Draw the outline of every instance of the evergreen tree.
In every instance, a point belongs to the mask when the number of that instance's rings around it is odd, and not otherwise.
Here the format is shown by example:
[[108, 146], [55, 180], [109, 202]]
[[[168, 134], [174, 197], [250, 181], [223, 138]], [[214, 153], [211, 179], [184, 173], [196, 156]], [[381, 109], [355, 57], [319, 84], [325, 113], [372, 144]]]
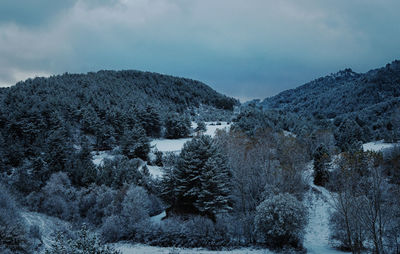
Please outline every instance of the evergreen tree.
[[314, 163], [314, 185], [325, 186], [329, 179], [329, 173], [327, 169], [327, 164], [330, 160], [329, 152], [323, 144], [320, 144], [316, 149], [316, 150], [313, 155]]
[[190, 134], [191, 124], [191, 123], [188, 117], [184, 116], [180, 116], [176, 114], [170, 114], [167, 118], [165, 122], [165, 129], [166, 127], [165, 133], [165, 137], [168, 138], [174, 139], [186, 137]]
[[[230, 209], [229, 204], [229, 197], [230, 187], [228, 186], [230, 175], [229, 171], [221, 154], [214, 145], [210, 136], [199, 136], [185, 143], [179, 157], [178, 163], [173, 170], [165, 175], [163, 180], [164, 186], [163, 194], [173, 207], [183, 212], [199, 214], [208, 216], [212, 219], [215, 219], [215, 214]], [[167, 197], [173, 195], [173, 198]]]
[[88, 186], [96, 181], [97, 177], [97, 170], [95, 166], [92, 161], [92, 157], [88, 143], [84, 143], [80, 151], [76, 154], [74, 154], [74, 160], [72, 160], [72, 164], [68, 169], [71, 181], [74, 185], [81, 186]]
[[147, 106], [145, 110], [140, 112], [139, 117], [140, 121], [142, 124], [146, 132], [146, 135], [150, 137], [156, 137], [154, 138], [160, 137], [161, 127], [161, 123], [160, 116], [156, 110], [152, 107], [151, 106]]
[[206, 127], [206, 123], [205, 125], [204, 121], [198, 121], [197, 124], [197, 128], [196, 126], [195, 132], [205, 132], [207, 130]]
[[131, 159], [134, 158], [140, 158], [144, 160], [147, 160], [148, 154], [150, 151], [150, 146], [148, 138], [146, 136], [145, 130], [140, 125], [136, 125], [134, 128], [130, 129], [125, 129], [124, 134], [121, 141], [121, 148], [124, 155]]
[[44, 158], [50, 170], [48, 175], [45, 176], [46, 181], [51, 173], [62, 171], [66, 171], [68, 165], [70, 161], [70, 159], [74, 152], [71, 141], [70, 142], [69, 135], [67, 129], [61, 127], [51, 132], [49, 136], [46, 140], [46, 144]]
[[201, 213], [216, 215], [219, 212], [231, 210], [229, 197], [231, 189], [228, 181], [227, 180], [232, 176], [225, 162], [226, 160], [220, 152], [216, 152], [213, 156], [209, 158], [204, 166], [202, 174], [200, 175], [201, 187], [200, 191], [198, 195], [198, 199], [195, 203], [195, 205]]

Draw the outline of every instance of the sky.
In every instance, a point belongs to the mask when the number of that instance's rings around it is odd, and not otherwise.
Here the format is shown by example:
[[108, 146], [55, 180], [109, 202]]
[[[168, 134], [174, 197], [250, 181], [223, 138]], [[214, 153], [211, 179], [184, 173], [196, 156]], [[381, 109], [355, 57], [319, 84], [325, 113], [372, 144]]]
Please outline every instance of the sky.
[[380, 67], [400, 57], [400, 0], [190, 0], [0, 0], [0, 86], [10, 86], [21, 80], [37, 76], [47, 76], [65, 73], [83, 73], [105, 69], [132, 69], [156, 72], [200, 80], [219, 92], [245, 100], [272, 96], [284, 90], [296, 87], [314, 79], [349, 67], [358, 73]]

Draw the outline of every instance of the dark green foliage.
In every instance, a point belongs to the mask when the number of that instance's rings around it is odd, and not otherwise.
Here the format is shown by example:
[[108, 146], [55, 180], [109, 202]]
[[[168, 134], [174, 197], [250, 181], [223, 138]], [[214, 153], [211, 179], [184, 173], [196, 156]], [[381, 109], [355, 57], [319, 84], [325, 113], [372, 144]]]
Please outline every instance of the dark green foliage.
[[140, 158], [147, 161], [148, 154], [150, 150], [150, 146], [148, 138], [147, 138], [145, 130], [139, 124], [130, 129], [125, 129], [123, 136], [121, 138], [121, 147], [122, 153], [130, 159], [135, 158]]
[[147, 106], [145, 110], [138, 112], [138, 117], [144, 128], [147, 136], [156, 138], [160, 137], [161, 133], [161, 125], [162, 125], [160, 116], [156, 109], [154, 107], [148, 106]]
[[157, 150], [155, 151], [154, 152], [154, 153], [156, 157], [154, 163], [155, 165], [159, 166], [163, 166], [163, 152], [162, 152], [158, 150]]
[[313, 154], [314, 166], [314, 181], [313, 181], [315, 185], [324, 186], [328, 182], [329, 178], [329, 172], [326, 164], [330, 162], [330, 156], [328, 151], [325, 146], [321, 144], [321, 145], [318, 146]]
[[165, 122], [165, 135], [164, 135], [166, 138], [175, 139], [179, 138], [188, 137], [190, 133], [191, 128], [191, 124], [190, 120], [187, 116], [183, 116], [176, 114], [169, 114], [166, 119]]
[[90, 149], [86, 143], [84, 143], [79, 152], [75, 153], [71, 162], [71, 164], [67, 171], [71, 180], [72, 184], [79, 186], [84, 186], [86, 187], [93, 183], [95, 183], [97, 179], [97, 170], [95, 166], [92, 161], [92, 157]]
[[144, 184], [143, 177], [139, 169], [141, 164], [141, 160], [137, 159], [130, 160], [125, 157], [118, 157], [112, 160], [105, 160], [103, 165], [99, 167], [99, 172], [97, 180], [97, 185], [104, 185], [115, 188], [120, 188], [125, 183], [129, 184], [132, 183], [139, 185]]
[[230, 178], [230, 173], [221, 154], [213, 143], [209, 136], [202, 136], [191, 139], [193, 140], [186, 142], [179, 156], [178, 162], [175, 168], [167, 172], [163, 180], [164, 186], [163, 195], [172, 207], [171, 212], [184, 213], [202, 214], [214, 219], [216, 214], [230, 209], [229, 204], [229, 198], [230, 188], [229, 184]]
[[197, 126], [195, 130], [197, 132], [205, 132], [206, 130], [206, 126], [204, 122], [202, 121], [198, 121], [197, 124]]

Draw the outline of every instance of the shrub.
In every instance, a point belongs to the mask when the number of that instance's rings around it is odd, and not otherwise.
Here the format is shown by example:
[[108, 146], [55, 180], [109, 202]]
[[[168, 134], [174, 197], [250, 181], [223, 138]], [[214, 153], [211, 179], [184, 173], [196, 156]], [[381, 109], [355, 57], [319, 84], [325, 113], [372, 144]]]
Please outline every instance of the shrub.
[[120, 205], [114, 202], [112, 211], [109, 211], [111, 216], [105, 219], [101, 229], [103, 239], [109, 242], [113, 242], [119, 240], [134, 239], [139, 223], [144, 223], [149, 217], [149, 198], [146, 192], [142, 187], [138, 187], [134, 185], [130, 185]]
[[66, 239], [60, 232], [57, 236], [56, 241], [52, 244], [51, 248], [48, 248], [45, 253], [48, 254], [120, 254], [120, 252], [108, 246], [102, 245], [97, 236], [89, 231], [84, 225], [76, 238], [77, 239]]
[[40, 212], [66, 220], [70, 220], [75, 219], [78, 215], [78, 207], [76, 199], [77, 194], [76, 189], [72, 186], [67, 174], [63, 172], [54, 173], [50, 178], [39, 194], [39, 203], [38, 207]]
[[302, 246], [302, 237], [307, 221], [307, 216], [306, 209], [301, 202], [296, 199], [295, 197], [289, 194], [280, 194], [268, 198], [259, 205], [256, 210], [255, 223], [256, 230], [259, 242], [274, 248], [280, 248], [287, 246], [298, 248]]
[[139, 225], [139, 229], [137, 234], [135, 240], [148, 244], [159, 246], [168, 247], [172, 246], [179, 247], [195, 248], [200, 247], [205, 247], [211, 249], [219, 249], [223, 247], [227, 247], [232, 245], [231, 239], [226, 233], [225, 228], [218, 223], [214, 223], [208, 218], [200, 216], [194, 216], [186, 220], [183, 220], [178, 217], [169, 218], [158, 225], [153, 224], [151, 225]]

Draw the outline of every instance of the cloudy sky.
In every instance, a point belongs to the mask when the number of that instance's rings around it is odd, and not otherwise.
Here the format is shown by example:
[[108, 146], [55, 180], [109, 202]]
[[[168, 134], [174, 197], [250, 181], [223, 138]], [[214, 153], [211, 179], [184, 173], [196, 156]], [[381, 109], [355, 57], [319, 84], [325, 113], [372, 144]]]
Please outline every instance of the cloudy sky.
[[208, 84], [218, 91], [241, 99], [264, 98], [289, 88], [295, 87], [313, 79], [349, 67], [358, 72], [364, 72], [400, 58], [400, 0], [394, 0], [225, 0], [4, 0], [0, 0], [0, 86], [8, 86], [30, 77], [45, 76], [67, 72], [79, 73], [104, 69], [134, 69], [158, 72], [197, 79]]

